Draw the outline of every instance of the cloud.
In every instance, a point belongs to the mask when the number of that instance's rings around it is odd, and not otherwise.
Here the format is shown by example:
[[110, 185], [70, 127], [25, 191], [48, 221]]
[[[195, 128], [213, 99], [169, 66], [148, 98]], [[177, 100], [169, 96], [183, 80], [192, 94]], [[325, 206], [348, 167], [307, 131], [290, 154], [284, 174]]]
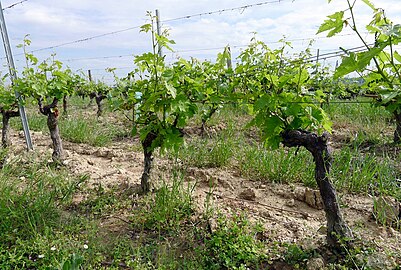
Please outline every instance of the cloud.
[[[25, 34], [29, 34], [32, 41], [31, 49], [39, 49], [119, 30], [130, 28], [135, 29], [71, 44], [35, 53], [40, 57], [45, 58], [53, 52], [57, 53], [57, 58], [62, 59], [74, 69], [93, 69], [102, 76], [111, 76], [103, 72], [105, 67], [118, 67], [117, 73], [122, 76], [132, 64], [133, 57], [100, 58], [106, 56], [121, 56], [129, 54], [138, 54], [151, 50], [150, 34], [139, 33], [139, 29], [135, 27], [150, 21], [145, 12], [160, 9], [161, 21], [212, 11], [227, 9], [263, 2], [259, 0], [239, 0], [234, 2], [230, 0], [211, 1], [207, 0], [192, 1], [182, 0], [137, 1], [87, 0], [52, 1], [46, 0], [30, 0], [6, 11], [5, 15], [14, 52], [18, 54], [20, 50], [15, 49], [15, 45], [21, 42]], [[170, 37], [178, 43], [173, 46], [177, 53], [168, 53], [167, 57], [170, 61], [178, 55], [185, 57], [195, 56], [201, 59], [214, 59], [223, 46], [230, 44], [235, 57], [257, 32], [256, 37], [273, 47], [277, 46], [276, 42], [284, 36], [293, 43], [293, 52], [303, 50], [309, 45], [309, 39], [316, 39], [311, 51], [316, 52], [318, 48], [322, 52], [336, 50], [340, 46], [348, 48], [361, 45], [360, 41], [355, 36], [342, 36], [326, 39], [323, 34], [315, 35], [320, 24], [333, 12], [347, 8], [345, 1], [333, 1], [329, 4], [321, 0], [284, 0], [280, 2], [212, 14], [196, 15], [190, 18], [164, 22], [163, 27], [170, 29]], [[371, 1], [378, 6], [385, 8], [389, 17], [397, 22], [401, 22], [401, 7], [398, 0]], [[372, 17], [372, 11], [360, 1], [356, 4], [358, 25], [361, 25], [361, 31], [365, 31], [362, 26], [369, 22]], [[3, 7], [15, 2], [11, 0], [6, 0]], [[22, 57], [17, 55], [16, 59], [19, 63], [23, 63]], [[344, 33], [351, 33], [348, 28]]]

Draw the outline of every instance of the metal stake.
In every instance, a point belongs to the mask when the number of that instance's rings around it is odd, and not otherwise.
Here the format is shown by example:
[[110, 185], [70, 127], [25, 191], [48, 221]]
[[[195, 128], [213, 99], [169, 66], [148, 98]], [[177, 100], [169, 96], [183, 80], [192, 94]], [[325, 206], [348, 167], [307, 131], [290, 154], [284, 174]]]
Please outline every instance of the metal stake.
[[[156, 18], [157, 34], [159, 36], [161, 36], [161, 31], [160, 18], [160, 14], [158, 9], [156, 9]], [[163, 55], [162, 51], [162, 47], [161, 44], [158, 44], [158, 53], [161, 58]]]
[[[12, 53], [5, 22], [2, 6], [0, 0], [0, 28], [6, 55], [11, 80], [13, 85], [17, 77], [17, 76], [13, 58]], [[33, 150], [33, 146], [30, 134], [29, 127], [26, 115], [25, 108], [22, 104], [22, 98], [20, 94], [15, 90], [15, 95], [18, 100], [19, 111], [26, 143], [27, 147], [27, 150]]]

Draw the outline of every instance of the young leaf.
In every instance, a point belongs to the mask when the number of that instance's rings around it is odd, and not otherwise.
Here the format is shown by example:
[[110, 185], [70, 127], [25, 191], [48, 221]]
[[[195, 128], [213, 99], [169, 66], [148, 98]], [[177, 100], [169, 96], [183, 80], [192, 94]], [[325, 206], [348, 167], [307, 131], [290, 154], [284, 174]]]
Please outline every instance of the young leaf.
[[152, 27], [152, 25], [150, 24], [145, 24], [140, 27], [140, 32], [144, 32], [146, 33], [150, 31]]
[[175, 88], [170, 84], [166, 82], [165, 85], [168, 93], [175, 99], [177, 94], [177, 92], [176, 88]]
[[362, 0], [365, 4], [369, 6], [372, 10], [376, 10], [376, 9], [372, 3], [371, 4], [370, 0]]
[[394, 57], [400, 64], [401, 62], [401, 55], [396, 51], [394, 51]]
[[343, 17], [344, 15], [344, 11], [339, 11], [327, 17], [330, 19], [325, 20], [318, 30], [317, 34], [328, 31], [330, 31], [327, 36], [327, 37], [331, 37], [338, 33], [342, 31], [344, 23]]
[[357, 65], [359, 70], [362, 70], [368, 66], [373, 58], [377, 56], [383, 49], [383, 47], [374, 47], [368, 51], [359, 53], [357, 55]]
[[344, 58], [343, 59], [341, 63], [337, 68], [336, 70], [333, 78], [336, 79], [343, 76], [355, 71], [358, 70], [358, 66], [356, 60], [356, 54], [354, 53], [350, 53], [350, 55]]

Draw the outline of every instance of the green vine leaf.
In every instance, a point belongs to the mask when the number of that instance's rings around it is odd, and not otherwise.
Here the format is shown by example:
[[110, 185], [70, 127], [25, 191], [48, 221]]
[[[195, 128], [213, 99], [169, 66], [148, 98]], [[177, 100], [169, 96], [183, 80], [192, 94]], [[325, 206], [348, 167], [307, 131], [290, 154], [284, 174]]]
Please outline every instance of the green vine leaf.
[[365, 4], [369, 6], [372, 10], [376, 10], [375, 6], [372, 4], [370, 0], [362, 0]]
[[344, 23], [343, 17], [344, 15], [344, 11], [340, 11], [328, 16], [328, 19], [324, 21], [324, 22], [319, 28], [317, 34], [328, 31], [327, 37], [331, 37], [342, 31]]

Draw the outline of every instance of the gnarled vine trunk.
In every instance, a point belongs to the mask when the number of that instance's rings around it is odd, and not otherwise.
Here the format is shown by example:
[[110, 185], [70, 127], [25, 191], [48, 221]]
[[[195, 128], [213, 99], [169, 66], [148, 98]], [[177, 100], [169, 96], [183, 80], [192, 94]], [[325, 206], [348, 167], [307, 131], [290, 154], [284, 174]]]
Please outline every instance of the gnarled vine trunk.
[[11, 117], [15, 117], [19, 116], [19, 111], [10, 111], [1, 109], [2, 119], [2, 125], [3, 123], [2, 130], [2, 147], [5, 148], [9, 147], [11, 145], [9, 135], [9, 121]]
[[97, 117], [100, 117], [102, 115], [103, 111], [102, 104], [102, 100], [106, 98], [106, 96], [102, 94], [98, 93], [96, 93], [95, 100], [96, 100], [97, 108], [98, 108], [97, 111]]
[[331, 166], [332, 158], [327, 145], [328, 135], [324, 133], [321, 137], [316, 134], [301, 130], [290, 130], [282, 133], [283, 144], [288, 147], [296, 147], [303, 146], [312, 154], [316, 166], [315, 169], [315, 179], [318, 185], [322, 198], [327, 221], [327, 243], [331, 246], [339, 247], [339, 241], [342, 240], [352, 239], [352, 232], [343, 219], [338, 202], [335, 189], [328, 177]]
[[396, 128], [394, 134], [394, 143], [400, 143], [401, 141], [401, 112], [399, 112], [395, 111], [394, 113], [396, 124]]
[[63, 115], [66, 116], [68, 115], [68, 100], [67, 96], [64, 96], [63, 99]]
[[39, 100], [39, 107], [40, 111], [43, 115], [47, 116], [47, 123], [52, 141], [53, 150], [52, 157], [53, 161], [57, 163], [62, 163], [63, 159], [63, 150], [62, 143], [59, 131], [58, 122], [58, 117], [59, 113], [57, 108], [58, 100], [57, 98], [54, 98], [52, 103], [48, 105], [44, 106], [42, 106], [42, 102], [43, 101]]
[[93, 101], [96, 96], [96, 92], [93, 92], [89, 94], [90, 101], [89, 102], [87, 106], [87, 108], [91, 107], [93, 103]]
[[142, 146], [144, 155], [144, 170], [141, 179], [141, 188], [143, 193], [146, 193], [150, 191], [150, 181], [149, 183], [150, 177], [150, 172], [152, 167], [153, 155], [153, 150], [152, 145], [153, 141], [157, 138], [156, 134], [152, 132], [149, 132], [146, 137], [142, 142]]
[[201, 134], [201, 136], [204, 136], [206, 133], [206, 123], [213, 115], [218, 109], [218, 106], [216, 105], [214, 106], [213, 106], [207, 114], [202, 117]]

